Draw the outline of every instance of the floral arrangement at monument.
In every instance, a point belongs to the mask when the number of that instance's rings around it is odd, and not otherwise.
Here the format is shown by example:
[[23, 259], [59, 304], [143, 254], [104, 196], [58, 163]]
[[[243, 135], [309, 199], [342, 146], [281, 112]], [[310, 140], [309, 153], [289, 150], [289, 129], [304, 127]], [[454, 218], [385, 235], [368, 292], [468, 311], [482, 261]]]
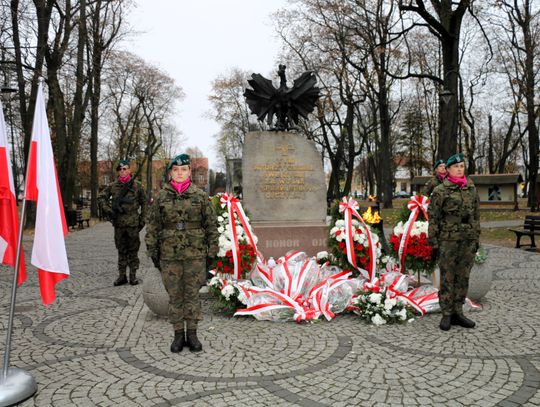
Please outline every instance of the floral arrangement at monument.
[[407, 306], [407, 302], [400, 297], [390, 297], [385, 289], [379, 292], [369, 291], [359, 291], [352, 302], [353, 306], [353, 312], [362, 319], [375, 325], [380, 325], [396, 323], [402, 323], [413, 318], [413, 314], [411, 308]]
[[238, 309], [245, 308], [247, 303], [247, 298], [245, 289], [252, 286], [251, 282], [248, 280], [228, 280], [216, 274], [208, 283], [209, 291], [215, 297], [216, 301], [213, 305], [215, 310], [227, 316], [232, 316]]
[[438, 290], [432, 286], [428, 285], [417, 288], [410, 287], [411, 277], [398, 271], [382, 271], [380, 276], [372, 283], [364, 283], [354, 296], [350, 309], [362, 319], [375, 325], [383, 325], [411, 321], [415, 313], [422, 315], [439, 310], [438, 297]]
[[229, 278], [239, 279], [246, 278], [248, 274], [251, 270], [258, 254], [256, 246], [257, 238], [253, 233], [249, 224], [249, 219], [243, 210], [240, 201], [234, 196], [227, 194], [218, 194], [210, 199], [217, 215], [219, 238], [219, 249], [217, 255], [215, 266], [216, 275], [229, 275]]
[[250, 315], [259, 320], [282, 321], [315, 321], [322, 317], [331, 320], [335, 315], [344, 311], [350, 304], [353, 292], [358, 288], [358, 280], [350, 278], [350, 272], [344, 271], [335, 266], [331, 266], [327, 263], [321, 266], [317, 263], [316, 259], [308, 256], [302, 252], [290, 252], [274, 262], [258, 262], [250, 276], [253, 285], [244, 289], [247, 296], [247, 308], [238, 310], [234, 315]]
[[428, 244], [428, 222], [427, 207], [429, 200], [424, 196], [414, 196], [409, 202], [401, 211], [401, 219], [398, 224], [394, 227], [393, 232], [390, 237], [390, 245], [400, 267], [402, 272], [431, 274], [435, 268], [436, 260], [433, 256], [433, 250], [432, 246]]
[[488, 253], [487, 249], [482, 246], [480, 246], [475, 255], [475, 260], [474, 258], [475, 264], [482, 264], [486, 262], [488, 257]]
[[335, 264], [343, 269], [351, 269], [354, 277], [360, 275], [371, 281], [375, 276], [375, 272], [381, 253], [381, 246], [379, 237], [368, 224], [366, 224], [358, 212], [358, 204], [352, 199], [343, 198], [342, 201], [334, 203], [331, 209], [332, 220], [329, 232], [328, 245]]

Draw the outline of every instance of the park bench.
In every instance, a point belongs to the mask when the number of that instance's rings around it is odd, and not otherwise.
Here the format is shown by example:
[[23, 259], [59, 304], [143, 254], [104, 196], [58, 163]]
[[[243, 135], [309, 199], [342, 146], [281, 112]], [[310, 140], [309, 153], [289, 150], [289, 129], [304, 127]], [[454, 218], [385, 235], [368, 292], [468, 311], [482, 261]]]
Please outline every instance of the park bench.
[[76, 212], [76, 217], [79, 230], [80, 229], [84, 229], [84, 222], [86, 222], [88, 228], [89, 226], [89, 222], [91, 217], [89, 209], [77, 209]]
[[531, 241], [530, 245], [524, 244], [523, 246], [529, 246], [532, 248], [536, 248], [535, 239], [535, 235], [540, 235], [540, 216], [535, 216], [529, 215], [525, 217], [523, 229], [508, 229], [515, 233], [517, 238], [516, 243], [516, 248], [520, 248], [522, 245], [520, 244], [521, 237], [525, 235], [529, 237]]

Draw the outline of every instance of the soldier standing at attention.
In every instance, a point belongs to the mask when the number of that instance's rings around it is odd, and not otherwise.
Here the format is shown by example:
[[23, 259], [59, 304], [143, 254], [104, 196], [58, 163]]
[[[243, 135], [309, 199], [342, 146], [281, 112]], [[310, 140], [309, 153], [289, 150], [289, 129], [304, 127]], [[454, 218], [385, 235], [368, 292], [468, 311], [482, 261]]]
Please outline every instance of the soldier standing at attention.
[[99, 198], [103, 213], [112, 223], [114, 227], [114, 238], [116, 247], [118, 251], [118, 268], [119, 276], [114, 282], [114, 286], [125, 285], [128, 281], [126, 275], [127, 265], [130, 269], [129, 280], [130, 285], [137, 285], [139, 281], [136, 276], [139, 265], [138, 251], [140, 246], [139, 232], [145, 226], [146, 206], [146, 195], [141, 183], [133, 179], [128, 160], [120, 160], [117, 166], [118, 179], [104, 188]]
[[438, 263], [441, 274], [441, 287], [439, 293], [439, 302], [443, 316], [440, 323], [440, 329], [446, 331], [450, 329], [452, 325], [459, 325], [466, 328], [473, 328], [475, 323], [463, 315], [462, 309], [468, 289], [470, 271], [473, 265], [476, 252], [479, 246], [480, 225], [479, 204], [479, 197], [476, 189], [471, 179], [465, 176], [464, 155], [460, 153], [452, 156], [447, 160], [446, 165], [448, 176], [443, 182], [432, 191], [429, 207], [429, 242], [438, 256]]
[[446, 165], [443, 159], [438, 159], [434, 164], [434, 173], [432, 177], [427, 181], [422, 190], [422, 194], [429, 197], [435, 188], [443, 182], [447, 175]]
[[218, 243], [217, 218], [206, 194], [191, 182], [190, 156], [186, 154], [180, 154], [171, 161], [167, 167], [170, 180], [157, 195], [149, 212], [146, 240], [148, 253], [154, 264], [161, 272], [164, 285], [169, 295], [169, 321], [174, 327], [174, 339], [170, 348], [173, 353], [179, 353], [186, 343], [192, 352], [202, 351], [202, 346], [197, 336], [198, 321], [202, 320], [202, 313], [199, 298], [199, 289], [206, 279], [206, 266], [208, 258], [213, 258], [217, 255]]

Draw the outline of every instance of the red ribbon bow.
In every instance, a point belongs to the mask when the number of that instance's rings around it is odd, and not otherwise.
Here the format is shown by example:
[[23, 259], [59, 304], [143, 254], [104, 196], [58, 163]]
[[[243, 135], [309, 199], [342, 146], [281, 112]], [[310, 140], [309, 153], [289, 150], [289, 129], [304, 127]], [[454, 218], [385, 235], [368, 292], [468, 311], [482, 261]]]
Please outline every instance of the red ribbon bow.
[[[370, 282], [375, 278], [376, 264], [376, 248], [373, 242], [371, 231], [360, 215], [357, 210], [359, 207], [357, 202], [351, 198], [343, 197], [341, 202], [339, 204], [339, 212], [344, 213], [345, 229], [347, 254], [348, 262], [352, 265]], [[364, 270], [357, 265], [356, 258], [356, 254], [354, 250], [354, 229], [352, 225], [352, 220], [353, 214], [364, 226], [370, 251], [370, 256], [368, 270]]]

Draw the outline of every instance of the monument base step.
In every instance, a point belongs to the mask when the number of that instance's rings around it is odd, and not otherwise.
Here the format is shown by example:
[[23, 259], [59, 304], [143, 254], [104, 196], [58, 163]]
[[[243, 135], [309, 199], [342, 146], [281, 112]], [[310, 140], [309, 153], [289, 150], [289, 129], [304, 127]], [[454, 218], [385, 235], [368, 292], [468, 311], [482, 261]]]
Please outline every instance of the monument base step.
[[278, 223], [266, 222], [253, 222], [251, 225], [255, 234], [258, 238], [258, 249], [266, 259], [272, 257], [276, 259], [284, 255], [291, 250], [305, 251], [308, 255], [313, 256], [319, 252], [328, 250], [327, 246], [328, 226], [323, 222], [319, 223], [305, 222], [282, 222]]

